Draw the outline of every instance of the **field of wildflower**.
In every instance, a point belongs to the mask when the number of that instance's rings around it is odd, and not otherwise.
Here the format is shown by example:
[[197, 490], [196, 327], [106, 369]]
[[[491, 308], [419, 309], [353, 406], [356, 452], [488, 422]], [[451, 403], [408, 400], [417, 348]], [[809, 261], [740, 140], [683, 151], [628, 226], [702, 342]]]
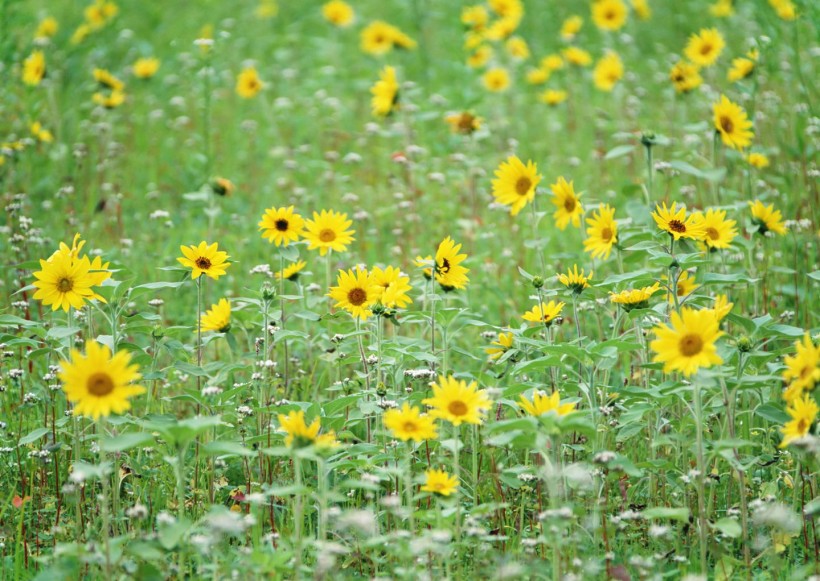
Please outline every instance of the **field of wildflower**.
[[337, 0], [275, 1], [0, 0], [0, 191], [4, 208], [0, 299], [0, 580], [148, 579], [820, 579], [820, 438], [817, 427], [820, 372], [817, 65], [820, 6], [808, 0]]

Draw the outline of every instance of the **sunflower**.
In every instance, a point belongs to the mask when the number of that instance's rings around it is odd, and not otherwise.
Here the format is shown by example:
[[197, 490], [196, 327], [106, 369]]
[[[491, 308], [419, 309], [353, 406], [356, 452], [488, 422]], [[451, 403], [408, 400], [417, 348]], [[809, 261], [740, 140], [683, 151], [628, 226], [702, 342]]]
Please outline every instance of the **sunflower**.
[[605, 259], [609, 258], [612, 247], [618, 241], [617, 237], [618, 227], [617, 223], [614, 218], [615, 209], [607, 204], [601, 204], [596, 212], [593, 213], [592, 217], [586, 219], [587, 229], [587, 238], [584, 242], [584, 249], [591, 254], [592, 258], [597, 258], [602, 257]]
[[[98, 286], [111, 277], [111, 272], [108, 270], [109, 264], [108, 262], [103, 263], [101, 256], [97, 256], [91, 261], [89, 275], [94, 286]], [[76, 233], [71, 245], [73, 246], [69, 247], [64, 242], [60, 242], [59, 248], [52, 257], [59, 253], [70, 255], [75, 261], [84, 259], [79, 254], [86, 242], [81, 237], [81, 233]], [[95, 296], [95, 297], [105, 302], [100, 296]]]
[[791, 356], [786, 356], [784, 360], [786, 367], [782, 375], [784, 381], [790, 383], [783, 397], [788, 401], [793, 401], [805, 391], [811, 391], [817, 383], [820, 383], [820, 345], [815, 345], [807, 332], [802, 339], [795, 342], [795, 354]]
[[678, 208], [675, 202], [669, 208], [664, 201], [662, 206], [656, 205], [656, 210], [651, 214], [659, 228], [669, 233], [675, 241], [683, 238], [698, 239], [704, 237], [704, 229], [702, 221], [697, 213], [691, 214], [688, 218], [686, 215], [686, 210], [684, 206]]
[[593, 72], [593, 78], [595, 86], [600, 90], [606, 92], [611, 92], [614, 87], [623, 76], [624, 72], [624, 66], [619, 56], [615, 52], [609, 51], [597, 62]]
[[592, 58], [589, 52], [581, 48], [574, 46], [563, 48], [562, 54], [565, 61], [569, 64], [574, 66], [585, 67], [589, 66], [592, 62]]
[[542, 302], [538, 305], [536, 305], [529, 311], [523, 314], [522, 318], [527, 321], [541, 323], [548, 327], [552, 325], [556, 318], [560, 315], [565, 303], [561, 302], [557, 303], [551, 300], [549, 303]]
[[726, 316], [727, 316], [733, 307], [734, 303], [729, 302], [726, 295], [718, 295], [715, 299], [711, 310], [719, 324]]
[[560, 54], [556, 53], [551, 53], [541, 59], [540, 63], [540, 67], [547, 71], [551, 73], [556, 71], [562, 69], [564, 65], [564, 59]]
[[[680, 273], [678, 278], [676, 288], [675, 290], [678, 301], [681, 301], [687, 297], [696, 290], [699, 286], [695, 281], [694, 277], [689, 271], [685, 270]], [[669, 304], [675, 304], [675, 298], [669, 293]], [[668, 282], [668, 278], [664, 276], [664, 280]]]
[[740, 57], [733, 59], [730, 69], [727, 74], [727, 79], [731, 82], [738, 82], [751, 76], [755, 69], [758, 56], [757, 50], [752, 50], [744, 57]]
[[580, 294], [582, 291], [590, 286], [588, 281], [592, 279], [593, 274], [592, 270], [587, 276], [582, 268], [579, 272], [577, 264], [565, 273], [557, 273], [556, 276], [559, 282], [576, 294]]
[[472, 6], [466, 6], [462, 8], [460, 20], [462, 24], [471, 29], [479, 31], [485, 28], [489, 21], [489, 14], [485, 7], [480, 5], [476, 5]]
[[698, 67], [685, 61], [680, 61], [671, 68], [669, 77], [678, 93], [687, 93], [695, 89], [701, 85], [703, 80], [699, 72]]
[[580, 31], [583, 25], [583, 17], [576, 15], [572, 15], [564, 20], [561, 27], [560, 32], [561, 39], [567, 41], [571, 41]]
[[453, 476], [442, 470], [432, 469], [425, 471], [425, 483], [420, 489], [421, 491], [434, 493], [443, 496], [449, 496], [458, 489], [459, 483], [457, 476]]
[[486, 347], [485, 350], [491, 361], [497, 360], [505, 354], [513, 345], [514, 335], [510, 332], [503, 332], [498, 334], [497, 340], [492, 342], [490, 347]]
[[794, 441], [804, 437], [810, 433], [810, 430], [817, 417], [818, 411], [818, 406], [810, 394], [806, 394], [802, 397], [796, 399], [785, 409], [791, 418], [780, 430], [783, 436], [783, 440], [779, 447], [783, 449]]
[[306, 262], [300, 259], [299, 261], [292, 263], [279, 272], [275, 273], [275, 277], [277, 280], [283, 278], [289, 281], [296, 281], [298, 278], [301, 272], [306, 266]]
[[305, 229], [303, 236], [309, 243], [308, 250], [319, 249], [321, 256], [325, 256], [329, 250], [342, 253], [354, 239], [355, 230], [348, 230], [353, 221], [347, 219], [347, 214], [336, 212], [332, 210], [322, 210], [321, 214], [313, 211], [313, 219], [305, 221]]
[[766, 206], [759, 200], [755, 200], [755, 203], [749, 202], [752, 215], [752, 223], [758, 227], [758, 232], [764, 235], [768, 232], [783, 235], [786, 233], [786, 227], [783, 221], [782, 215], [779, 210], [774, 210], [774, 204]]
[[70, 361], [60, 361], [61, 370], [58, 375], [68, 400], [75, 404], [73, 411], [75, 415], [87, 415], [96, 420], [101, 417], [106, 417], [114, 413], [121, 413], [130, 409], [129, 398], [145, 393], [145, 387], [129, 384], [141, 378], [137, 365], [132, 365], [130, 354], [124, 350], [113, 355], [107, 346], [88, 339], [85, 344], [86, 350], [85, 356], [75, 349], [71, 350]]
[[294, 206], [275, 208], [268, 208], [258, 224], [260, 232], [262, 230], [262, 237], [267, 239], [278, 247], [281, 246], [288, 246], [290, 243], [297, 242], [303, 234], [304, 226], [304, 219], [298, 214], [294, 212]]
[[502, 92], [508, 90], [510, 83], [510, 79], [509, 74], [506, 69], [497, 67], [486, 71], [482, 77], [482, 84], [489, 92]]
[[30, 130], [33, 136], [39, 141], [43, 143], [51, 143], [53, 140], [53, 134], [49, 130], [45, 129], [39, 121], [31, 123]]
[[709, 209], [703, 214], [697, 214], [693, 217], [700, 219], [700, 223], [703, 229], [703, 235], [702, 242], [709, 250], [714, 251], [721, 249], [728, 249], [738, 232], [735, 228], [736, 221], [726, 219], [726, 211], [713, 209]]
[[438, 383], [432, 383], [433, 397], [425, 399], [421, 402], [432, 407], [430, 413], [432, 417], [448, 421], [455, 426], [459, 426], [463, 423], [474, 424], [482, 424], [485, 412], [493, 405], [484, 390], [479, 390], [475, 382], [468, 384], [464, 380], [459, 381], [452, 376], [446, 377], [442, 375], [438, 378]]
[[496, 179], [492, 181], [493, 195], [497, 203], [509, 206], [511, 215], [515, 216], [530, 202], [534, 199], [537, 186], [542, 178], [537, 171], [537, 166], [530, 160], [525, 166], [517, 156], [510, 156], [495, 172]]
[[508, 39], [505, 43], [505, 48], [510, 57], [515, 60], [521, 61], [530, 58], [531, 54], [529, 47], [524, 39], [516, 36]]
[[724, 18], [730, 16], [734, 13], [733, 0], [718, 0], [709, 7], [709, 11], [712, 16]]
[[264, 88], [264, 84], [259, 77], [257, 70], [253, 67], [247, 67], [242, 70], [238, 76], [235, 89], [236, 93], [243, 99], [250, 99], [254, 97]]
[[521, 18], [525, 9], [521, 0], [489, 0], [488, 4], [493, 11], [501, 18]]
[[331, 288], [327, 296], [337, 301], [335, 307], [342, 308], [349, 312], [353, 317], [364, 321], [372, 314], [370, 307], [377, 302], [382, 288], [376, 286], [372, 275], [364, 269], [355, 269], [357, 270], [339, 271], [337, 278], [337, 286]]
[[633, 9], [638, 17], [642, 20], [649, 20], [651, 17], [651, 9], [649, 5], [648, 0], [631, 0], [631, 4]]
[[55, 36], [59, 28], [59, 22], [53, 17], [47, 17], [42, 20], [39, 23], [34, 36], [35, 40], [51, 38]]
[[549, 80], [551, 73], [545, 69], [538, 67], [540, 68], [535, 68], [529, 69], [526, 75], [526, 79], [528, 84], [535, 85], [540, 85], [545, 83]]
[[487, 40], [494, 41], [500, 41], [505, 39], [514, 33], [519, 26], [521, 21], [521, 17], [517, 15], [506, 16], [493, 22], [486, 30], [484, 34]]
[[702, 367], [710, 367], [715, 364], [720, 364], [724, 361], [717, 353], [715, 342], [723, 333], [719, 329], [718, 322], [710, 309], [697, 310], [682, 306], [680, 312], [671, 312], [671, 326], [662, 324], [655, 327], [653, 331], [657, 338], [650, 343], [650, 349], [656, 353], [652, 361], [664, 363], [663, 372], [668, 373], [678, 370], [688, 377]]
[[41, 270], [33, 273], [37, 280], [32, 284], [38, 289], [33, 296], [34, 299], [42, 301], [43, 305], [47, 306], [51, 305], [54, 312], [60, 307], [67, 313], [71, 307], [77, 309], [83, 308], [85, 301], [95, 299], [106, 302], [104, 298], [93, 291], [92, 286], [99, 284], [99, 276], [91, 273], [92, 265], [87, 256], [80, 259], [59, 251], [47, 260], [40, 260]]
[[374, 21], [362, 30], [360, 38], [361, 40], [361, 49], [366, 53], [376, 56], [385, 54], [395, 47], [410, 49], [415, 48], [416, 42], [397, 28], [383, 21]]
[[97, 92], [92, 95], [92, 102], [107, 109], [114, 109], [122, 105], [125, 101], [125, 92], [116, 90], [108, 93], [101, 92]]
[[378, 301], [385, 307], [390, 309], [397, 308], [405, 308], [412, 303], [412, 299], [407, 295], [412, 289], [409, 283], [409, 277], [403, 274], [398, 267], [389, 266], [384, 269], [378, 267], [374, 267], [371, 272], [372, 280], [378, 294]]
[[488, 45], [482, 45], [477, 47], [475, 51], [470, 54], [467, 59], [467, 65], [472, 68], [480, 68], [486, 65], [493, 56], [494, 52], [492, 47]]
[[725, 45], [725, 41], [716, 28], [709, 29], [701, 29], [697, 34], [693, 34], [690, 38], [684, 52], [687, 59], [694, 64], [701, 67], [708, 67], [714, 64], [719, 57]]
[[766, 155], [759, 153], [753, 152], [746, 157], [746, 161], [753, 167], [757, 169], [762, 169], [767, 167], [770, 165], [770, 161]]
[[656, 282], [651, 286], [645, 287], [638, 289], [628, 289], [615, 293], [610, 293], [610, 301], [621, 306], [627, 313], [634, 309], [639, 309], [647, 308], [651, 296], [660, 289], [660, 283]]
[[593, 21], [599, 29], [609, 31], [616, 31], [623, 27], [627, 18], [627, 5], [621, 0], [595, 0], [591, 8]]
[[231, 309], [229, 300], [222, 298], [201, 316], [200, 323], [202, 332], [212, 331], [220, 333], [225, 333], [230, 329], [231, 315]]
[[549, 396], [538, 390], [533, 391], [532, 401], [528, 400], [523, 396], [520, 395], [519, 404], [524, 411], [531, 416], [537, 417], [553, 411], [559, 416], [567, 415], [575, 410], [575, 403], [561, 403], [560, 398], [560, 394], [556, 391]]
[[750, 145], [753, 137], [752, 124], [743, 108], [729, 100], [725, 95], [721, 95], [721, 100], [713, 105], [713, 117], [715, 129], [720, 134], [724, 144], [733, 149], [744, 149]]
[[779, 18], [786, 21], [792, 21], [797, 18], [796, 5], [790, 0], [769, 0], [769, 4], [775, 11]]
[[318, 434], [321, 427], [321, 423], [319, 418], [315, 418], [311, 424], [307, 425], [305, 419], [305, 414], [303, 410], [291, 411], [287, 414], [278, 414], [278, 420], [281, 431], [286, 433], [285, 442], [286, 446], [294, 448], [301, 448], [306, 447], [314, 443], [317, 439]]
[[228, 256], [226, 252], [218, 250], [218, 243], [209, 244], [203, 240], [198, 246], [193, 245], [180, 247], [183, 256], [176, 259], [184, 266], [192, 269], [192, 279], [196, 280], [200, 275], [204, 274], [216, 280], [221, 276], [226, 274], [226, 270], [230, 264], [227, 260]]
[[159, 59], [155, 58], [140, 58], [133, 64], [132, 69], [133, 74], [138, 78], [144, 79], [148, 79], [154, 76], [159, 69], [160, 65]]
[[27, 85], [34, 86], [38, 85], [46, 75], [46, 63], [44, 53], [39, 50], [35, 50], [24, 60], [22, 74], [22, 80]]
[[384, 413], [383, 421], [385, 426], [390, 430], [393, 436], [403, 441], [412, 440], [416, 442], [421, 442], [425, 440], [433, 439], [437, 437], [437, 432], [434, 419], [430, 416], [421, 414], [421, 410], [414, 406], [411, 407], [408, 403], [404, 403], [401, 409], [391, 409]]
[[93, 71], [93, 77], [101, 87], [115, 91], [121, 91], [125, 88], [125, 84], [114, 76], [106, 69], [95, 68]]
[[436, 281], [440, 284], [443, 290], [448, 291], [455, 289], [464, 289], [469, 281], [467, 274], [470, 270], [460, 265], [467, 258], [467, 254], [459, 254], [462, 244], [456, 244], [449, 235], [439, 245], [436, 252], [434, 268]]
[[220, 177], [216, 177], [211, 180], [209, 185], [214, 194], [223, 197], [230, 197], [233, 193], [235, 189], [235, 184], [226, 178]]
[[465, 111], [465, 112], [450, 114], [445, 117], [445, 121], [449, 124], [452, 132], [464, 135], [470, 135], [480, 129], [483, 119]]
[[354, 11], [350, 5], [341, 0], [332, 0], [322, 5], [322, 12], [323, 16], [327, 21], [335, 26], [343, 28], [347, 27], [353, 23], [355, 16]]
[[560, 104], [567, 100], [568, 96], [567, 92], [563, 90], [547, 89], [539, 95], [539, 100], [544, 103], [550, 106], [555, 106]]
[[417, 267], [422, 268], [422, 272], [423, 276], [426, 280], [432, 280], [433, 276], [433, 269], [430, 265], [434, 264], [432, 256], [428, 254], [425, 258], [418, 254], [414, 260], [414, 265]]
[[395, 67], [385, 66], [379, 74], [379, 79], [370, 90], [372, 97], [371, 102], [373, 115], [380, 117], [385, 117], [391, 114], [394, 110], [398, 109], [399, 95], [399, 85], [396, 79]]
[[575, 193], [572, 181], [568, 182], [561, 175], [556, 182], [550, 186], [553, 196], [553, 202], [557, 209], [554, 215], [556, 225], [560, 230], [564, 230], [571, 220], [574, 227], [580, 227], [580, 219], [583, 213], [583, 209], [579, 199], [581, 195]]

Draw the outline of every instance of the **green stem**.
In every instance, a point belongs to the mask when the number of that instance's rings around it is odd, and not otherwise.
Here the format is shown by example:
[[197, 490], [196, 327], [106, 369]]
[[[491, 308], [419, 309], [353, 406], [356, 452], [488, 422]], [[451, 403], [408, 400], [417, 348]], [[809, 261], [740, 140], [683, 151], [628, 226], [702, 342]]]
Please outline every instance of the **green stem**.
[[705, 467], [703, 433], [703, 413], [701, 395], [701, 386], [697, 380], [692, 383], [693, 388], [696, 429], [696, 454], [698, 475], [696, 481], [698, 505], [698, 531], [701, 575], [706, 578], [708, 569], [707, 556], [707, 524], [705, 504]]

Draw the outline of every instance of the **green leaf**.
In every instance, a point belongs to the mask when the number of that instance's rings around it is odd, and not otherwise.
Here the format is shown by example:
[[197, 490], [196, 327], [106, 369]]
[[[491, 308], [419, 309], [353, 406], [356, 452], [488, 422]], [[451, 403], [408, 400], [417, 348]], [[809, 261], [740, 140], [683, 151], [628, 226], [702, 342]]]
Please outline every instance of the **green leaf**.
[[626, 155], [630, 153], [635, 149], [635, 145], [620, 145], [615, 147], [606, 153], [603, 160], [609, 160], [618, 158]]
[[726, 536], [732, 538], [739, 538], [742, 534], [742, 528], [739, 522], [735, 519], [726, 517], [719, 520], [712, 526]]
[[204, 446], [203, 448], [206, 453], [210, 455], [229, 456], [238, 456], [251, 457], [256, 454], [238, 442], [222, 441], [213, 441]]
[[37, 428], [19, 440], [18, 445], [26, 445], [32, 443], [48, 433], [50, 433], [50, 428]]
[[772, 403], [768, 403], [758, 406], [755, 410], [756, 415], [776, 424], [784, 424], [790, 420], [789, 415], [779, 406]]
[[689, 509], [686, 507], [656, 507], [652, 508], [648, 508], [641, 512], [645, 519], [666, 519], [675, 520], [681, 522], [688, 522], [689, 518]]
[[130, 432], [122, 434], [110, 439], [102, 439], [100, 442], [100, 447], [103, 451], [110, 452], [122, 452], [139, 446], [143, 446], [154, 440], [152, 434], [145, 432]]
[[36, 326], [39, 324], [37, 322], [28, 320], [12, 315], [0, 315], [0, 327], [18, 327], [16, 326], [29, 327]]

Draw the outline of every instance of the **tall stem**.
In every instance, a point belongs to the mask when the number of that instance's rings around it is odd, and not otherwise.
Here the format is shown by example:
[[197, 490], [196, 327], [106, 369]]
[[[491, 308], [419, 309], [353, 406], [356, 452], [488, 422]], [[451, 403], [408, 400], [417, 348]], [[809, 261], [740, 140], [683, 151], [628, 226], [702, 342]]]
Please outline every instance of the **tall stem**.
[[701, 575], [705, 578], [708, 570], [707, 555], [707, 524], [705, 504], [705, 489], [704, 485], [705, 473], [705, 468], [703, 434], [703, 413], [701, 397], [701, 387], [699, 381], [694, 381], [693, 385], [696, 429], [696, 451], [698, 475], [696, 480], [698, 504], [698, 528]]

